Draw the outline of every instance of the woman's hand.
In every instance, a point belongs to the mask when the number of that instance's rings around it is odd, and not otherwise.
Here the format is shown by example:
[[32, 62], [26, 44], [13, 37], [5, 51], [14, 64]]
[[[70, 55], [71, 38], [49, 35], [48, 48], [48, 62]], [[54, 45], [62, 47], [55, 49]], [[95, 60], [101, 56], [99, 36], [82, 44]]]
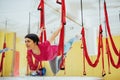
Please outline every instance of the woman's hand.
[[44, 30], [45, 32], [45, 28], [43, 27], [41, 28], [40, 29], [41, 34]]
[[45, 31], [45, 28], [43, 27], [42, 26], [38, 32], [38, 36], [41, 36], [41, 33]]

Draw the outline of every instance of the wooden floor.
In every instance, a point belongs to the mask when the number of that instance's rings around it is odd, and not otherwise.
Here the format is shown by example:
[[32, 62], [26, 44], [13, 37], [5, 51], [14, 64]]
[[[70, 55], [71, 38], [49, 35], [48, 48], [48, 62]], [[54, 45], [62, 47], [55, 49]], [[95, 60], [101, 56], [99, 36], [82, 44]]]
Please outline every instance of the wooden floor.
[[22, 77], [0, 77], [0, 80], [104, 80], [102, 78], [92, 77], [55, 77], [57, 76], [53, 77], [33, 77], [29, 76], [25, 77], [26, 76]]

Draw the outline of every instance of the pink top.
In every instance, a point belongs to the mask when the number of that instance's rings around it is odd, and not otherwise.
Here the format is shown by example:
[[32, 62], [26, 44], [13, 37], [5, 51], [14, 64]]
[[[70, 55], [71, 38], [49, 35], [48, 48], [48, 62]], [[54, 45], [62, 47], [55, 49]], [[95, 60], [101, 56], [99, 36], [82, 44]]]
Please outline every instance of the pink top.
[[[36, 70], [38, 65], [39, 61], [46, 61], [54, 59], [57, 55], [58, 47], [57, 45], [51, 45], [49, 41], [45, 41], [44, 43], [38, 44], [38, 46], [41, 52], [40, 55], [37, 55], [32, 52], [32, 50], [28, 50], [27, 53], [27, 59], [29, 66], [31, 70]], [[32, 55], [35, 59], [35, 62], [33, 63]]]

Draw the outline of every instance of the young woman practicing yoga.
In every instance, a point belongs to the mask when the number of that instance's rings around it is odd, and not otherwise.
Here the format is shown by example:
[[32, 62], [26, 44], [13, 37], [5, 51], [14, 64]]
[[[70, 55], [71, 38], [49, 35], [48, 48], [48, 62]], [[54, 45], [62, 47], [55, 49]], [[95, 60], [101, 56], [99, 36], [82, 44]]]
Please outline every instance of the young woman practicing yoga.
[[[37, 75], [37, 71], [39, 70], [38, 67], [37, 67], [40, 61], [49, 61], [51, 68], [53, 73], [56, 74], [60, 69], [61, 56], [60, 58], [58, 55], [58, 51], [57, 53], [58, 49], [58, 45], [51, 45], [52, 43], [55, 39], [61, 30], [62, 27], [60, 26], [52, 35], [47, 41], [40, 43], [39, 44], [39, 39], [38, 35], [31, 33], [26, 35], [25, 38], [25, 42], [27, 49], [27, 59], [30, 70], [31, 75]], [[64, 49], [64, 54], [65, 56], [71, 47], [74, 41], [75, 42], [76, 40], [80, 40], [80, 36], [75, 36], [66, 43], [65, 42]], [[41, 32], [45, 30], [43, 29], [41, 29]], [[33, 56], [35, 60], [33, 63]]]

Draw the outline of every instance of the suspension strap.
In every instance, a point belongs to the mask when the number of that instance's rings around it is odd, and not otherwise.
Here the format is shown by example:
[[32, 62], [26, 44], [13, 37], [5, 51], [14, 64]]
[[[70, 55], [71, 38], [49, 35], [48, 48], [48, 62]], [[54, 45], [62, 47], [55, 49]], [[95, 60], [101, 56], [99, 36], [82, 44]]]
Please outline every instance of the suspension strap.
[[[86, 75], [86, 71], [85, 62], [85, 53], [84, 48], [82, 43], [81, 46], [81, 47], [83, 51], [83, 75]], [[81, 18], [82, 28], [83, 26], [83, 4], [82, 0], [81, 0], [81, 4], [80, 2], [81, 8]], [[83, 36], [82, 39], [83, 41]], [[83, 31], [83, 30], [82, 29], [82, 31]], [[82, 34], [82, 33], [81, 32], [81, 34]]]
[[[39, 3], [38, 10], [42, 11], [40, 13], [40, 28], [45, 28], [45, 23], [44, 10], [44, 0], [41, 0], [40, 5]], [[46, 30], [42, 31], [44, 32], [41, 32], [40, 38], [40, 42], [43, 42], [47, 40], [46, 35]]]
[[62, 1], [57, 0], [56, 2], [61, 5], [61, 22], [62, 28], [60, 34], [59, 44], [58, 49], [58, 55], [62, 55], [62, 62], [60, 66], [61, 69], [65, 70], [65, 62], [64, 49], [64, 26], [66, 23], [66, 13], [65, 0], [60, 0]]
[[[5, 51], [4, 53], [3, 51], [1, 59], [0, 66], [1, 78], [3, 75], [3, 64], [5, 55]], [[4, 39], [3, 49], [6, 48], [6, 38], [5, 40], [6, 35], [5, 34]]]
[[108, 73], [111, 74], [110, 65], [110, 59], [108, 46], [108, 38], [106, 26], [105, 24], [105, 28], [106, 40], [106, 51], [108, 62]]
[[62, 22], [65, 26], [66, 22], [66, 9], [65, 0], [60, 0], [62, 1], [56, 0], [56, 4], [57, 3], [61, 5], [61, 24]]
[[81, 18], [82, 28], [83, 26], [83, 4], [82, 0], [81, 0], [81, 4], [80, 2], [81, 8]]
[[[103, 33], [102, 26], [103, 25], [100, 25], [100, 52], [102, 53], [102, 76], [104, 77], [106, 74], [104, 67], [104, 52], [103, 47], [103, 43], [102, 36], [103, 38], [102, 31]], [[101, 51], [102, 51], [103, 52], [101, 52]]]
[[83, 45], [81, 43], [81, 49], [83, 50], [83, 75], [86, 75], [86, 71], [85, 60], [85, 55], [84, 54], [85, 54], [83, 49]]
[[117, 56], [120, 56], [120, 54], [116, 47], [111, 34], [109, 22], [107, 10], [106, 3], [106, 1], [104, 0], [104, 12], [106, 24], [107, 31], [110, 38], [110, 39], [112, 46], [112, 47], [114, 51]]
[[[45, 28], [45, 23], [44, 10], [44, 0], [41, 0], [40, 5], [39, 3], [38, 10], [42, 11], [40, 13], [40, 29], [43, 28]], [[42, 33], [41, 31], [40, 38], [40, 42], [43, 42], [47, 40], [46, 35], [46, 31], [45, 29]], [[40, 61], [39, 69], [40, 68], [42, 68], [42, 61]]]
[[106, 50], [108, 61], [108, 73], [111, 74], [110, 65], [110, 56], [109, 53], [110, 55], [109, 51], [108, 46], [109, 48], [108, 39], [106, 36]]

